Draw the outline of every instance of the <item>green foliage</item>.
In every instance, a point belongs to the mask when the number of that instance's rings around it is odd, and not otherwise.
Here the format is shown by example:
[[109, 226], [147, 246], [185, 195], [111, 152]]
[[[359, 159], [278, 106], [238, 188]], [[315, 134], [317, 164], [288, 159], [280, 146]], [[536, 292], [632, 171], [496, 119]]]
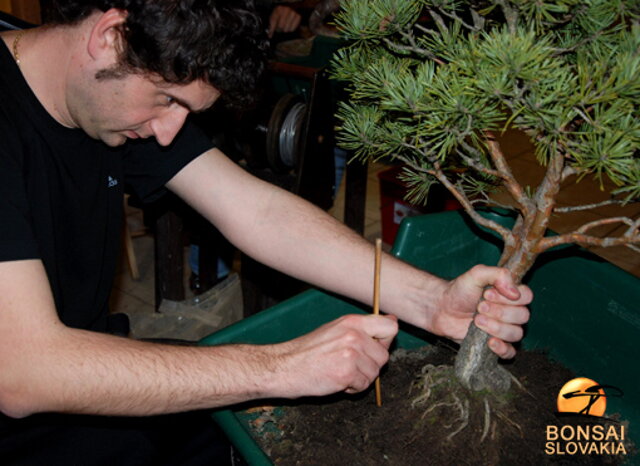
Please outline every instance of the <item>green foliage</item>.
[[640, 0], [486, 0], [464, 1], [436, 0], [352, 0], [345, 2], [336, 22], [351, 43], [339, 52], [332, 63], [332, 75], [346, 84], [350, 102], [341, 104], [338, 115], [340, 121], [339, 144], [363, 158], [389, 157], [404, 162], [408, 167], [405, 175], [414, 199], [425, 200], [430, 186], [444, 176], [468, 197], [484, 193], [496, 184], [495, 169], [485, 142], [488, 133], [515, 127], [527, 133], [535, 145], [538, 160], [543, 165], [560, 156], [581, 175], [611, 180], [620, 188], [615, 192], [631, 200], [640, 198], [640, 24]]
[[363, 40], [372, 39], [376, 40], [393, 34], [416, 21], [422, 8], [421, 2], [410, 2], [403, 0], [388, 0], [380, 2], [365, 0], [349, 0], [349, 9], [351, 14], [339, 16], [336, 20], [336, 24], [343, 32], [343, 36], [348, 39]]

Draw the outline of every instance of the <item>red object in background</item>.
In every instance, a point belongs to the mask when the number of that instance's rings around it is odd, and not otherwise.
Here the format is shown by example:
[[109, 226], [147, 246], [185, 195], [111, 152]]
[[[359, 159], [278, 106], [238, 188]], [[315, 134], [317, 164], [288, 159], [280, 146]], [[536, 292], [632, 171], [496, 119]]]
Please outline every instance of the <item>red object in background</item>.
[[403, 166], [395, 166], [378, 173], [380, 190], [380, 203], [382, 226], [382, 240], [388, 244], [393, 244], [401, 222], [406, 217], [448, 210], [455, 210], [462, 207], [459, 203], [442, 185], [435, 185], [431, 188], [426, 205], [416, 205], [406, 201], [407, 187], [398, 177], [402, 170]]

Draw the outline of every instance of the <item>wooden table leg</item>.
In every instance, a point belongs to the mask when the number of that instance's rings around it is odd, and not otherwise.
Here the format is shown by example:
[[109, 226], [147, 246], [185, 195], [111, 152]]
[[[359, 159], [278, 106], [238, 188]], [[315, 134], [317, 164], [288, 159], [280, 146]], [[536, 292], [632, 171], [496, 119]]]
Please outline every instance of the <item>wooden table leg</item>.
[[177, 301], [185, 300], [184, 279], [184, 263], [182, 239], [183, 225], [181, 217], [174, 211], [170, 209], [158, 217], [156, 221], [155, 242], [155, 306], [158, 311], [163, 298]]
[[344, 223], [352, 229], [360, 234], [364, 234], [366, 194], [368, 170], [368, 165], [357, 161], [351, 163], [347, 163], [345, 171], [346, 180], [345, 193], [345, 206]]

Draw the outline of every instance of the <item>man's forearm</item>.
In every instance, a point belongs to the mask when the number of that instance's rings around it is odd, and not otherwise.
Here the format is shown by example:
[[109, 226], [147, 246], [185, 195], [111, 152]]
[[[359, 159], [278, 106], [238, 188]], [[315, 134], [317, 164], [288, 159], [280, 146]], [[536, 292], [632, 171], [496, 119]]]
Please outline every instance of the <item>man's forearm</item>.
[[[189, 203], [220, 229], [222, 233], [242, 250], [268, 265], [313, 284], [369, 304], [372, 300], [374, 257], [373, 246], [324, 212], [290, 193], [253, 177], [226, 158], [221, 152], [214, 149], [191, 162], [169, 182], [168, 186]], [[436, 334], [456, 340], [464, 338], [471, 321], [477, 316], [476, 325], [493, 336], [494, 352], [503, 357], [511, 357], [516, 350], [509, 343], [517, 340], [528, 317], [526, 306], [531, 300], [531, 290], [522, 286], [517, 288], [508, 270], [478, 265], [450, 282], [440, 279], [385, 254], [382, 261], [381, 280], [381, 308], [412, 324]], [[487, 287], [492, 287], [493, 293], [483, 294]], [[485, 297], [481, 308], [477, 304]]]
[[295, 398], [303, 396], [322, 396], [341, 391], [353, 393], [366, 389], [388, 359], [388, 348], [397, 332], [397, 324], [394, 319], [378, 316], [349, 315], [329, 322], [310, 333], [289, 341], [272, 345], [229, 345], [214, 347], [191, 347], [158, 345], [58, 326], [58, 330], [48, 329], [49, 338], [24, 338], [14, 362], [2, 361], [3, 378], [0, 382], [0, 407], [5, 414], [16, 417], [47, 411], [93, 414], [138, 416], [218, 407], [258, 398]]
[[[371, 244], [323, 211], [294, 195], [251, 176], [224, 157], [221, 153], [213, 152], [196, 160], [171, 181], [169, 186], [215, 224], [236, 246], [256, 259], [283, 272], [318, 286], [367, 303], [372, 301], [374, 252]], [[381, 302], [382, 309], [418, 326], [429, 328], [430, 307], [434, 306], [436, 298], [441, 292], [445, 282], [385, 254], [382, 265]]]
[[20, 358], [20, 367], [4, 367], [4, 378], [10, 377], [16, 390], [11, 391], [6, 381], [3, 387], [3, 406], [6, 413], [18, 417], [44, 411], [133, 416], [174, 412], [221, 406], [261, 397], [278, 395], [273, 388], [278, 382], [272, 379], [277, 373], [272, 346], [258, 347], [246, 345], [234, 345], [205, 348], [154, 344], [74, 329], [62, 328], [57, 334], [36, 342], [37, 346]]
[[19, 417], [37, 412], [50, 411], [118, 415], [142, 415], [218, 406], [261, 396], [277, 394], [271, 375], [277, 374], [277, 345], [266, 347], [236, 346], [205, 348], [160, 345], [66, 327], [59, 319], [42, 262], [36, 259], [0, 263], [0, 410], [8, 415]]
[[[270, 206], [265, 209], [260, 231], [268, 248], [248, 248], [258, 260], [312, 284], [368, 304], [372, 303], [373, 289], [374, 249], [372, 244], [318, 208], [288, 193], [279, 192], [271, 198]], [[435, 305], [435, 299], [440, 293], [444, 281], [417, 269], [389, 255], [384, 253], [381, 270], [381, 308], [415, 325], [428, 328], [429, 306]], [[284, 202], [280, 197], [290, 198]]]
[[222, 406], [257, 398], [320, 396], [344, 390], [363, 391], [375, 377], [389, 355], [386, 350], [397, 331], [397, 324], [391, 319], [375, 316], [348, 316], [328, 323], [308, 334], [287, 342], [270, 345], [229, 345], [214, 347], [173, 346], [144, 342], [66, 327], [58, 318], [43, 266], [40, 260], [0, 262], [0, 404], [0, 411], [10, 416], [21, 417], [38, 412], [61, 412], [131, 416], [165, 413]]

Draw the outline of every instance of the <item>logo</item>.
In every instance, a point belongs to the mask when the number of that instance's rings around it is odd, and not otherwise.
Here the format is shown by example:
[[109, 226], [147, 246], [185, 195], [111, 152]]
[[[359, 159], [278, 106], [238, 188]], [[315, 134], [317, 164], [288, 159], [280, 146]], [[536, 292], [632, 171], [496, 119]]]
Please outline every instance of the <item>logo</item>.
[[557, 402], [557, 408], [559, 413], [571, 413], [603, 417], [605, 413], [607, 395], [605, 388], [610, 391], [609, 396], [622, 396], [622, 391], [616, 387], [604, 385], [600, 385], [592, 380], [584, 377], [580, 377], [571, 380], [562, 387], [558, 395]]
[[555, 425], [548, 425], [546, 429], [546, 435], [545, 454], [550, 455], [593, 455], [626, 455], [625, 439], [627, 434], [625, 426], [614, 420], [605, 417], [607, 397], [619, 397], [623, 395], [622, 390], [613, 386], [599, 384], [593, 380], [583, 377], [570, 380], [560, 390], [557, 397], [557, 408], [558, 414], [564, 417], [572, 416], [574, 420], [579, 419], [578, 423], [559, 426]]
[[108, 187], [111, 188], [117, 185], [118, 185], [118, 180], [110, 176], [108, 176]]

